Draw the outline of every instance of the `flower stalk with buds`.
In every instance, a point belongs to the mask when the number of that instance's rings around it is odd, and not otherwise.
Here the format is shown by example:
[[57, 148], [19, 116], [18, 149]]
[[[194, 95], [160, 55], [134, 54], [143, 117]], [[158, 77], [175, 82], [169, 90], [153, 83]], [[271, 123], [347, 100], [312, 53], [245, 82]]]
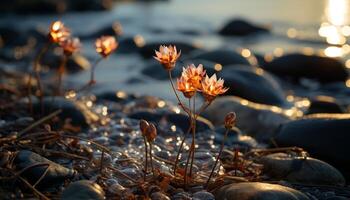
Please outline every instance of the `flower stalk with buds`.
[[75, 53], [79, 51], [81, 47], [81, 44], [79, 38], [67, 38], [59, 42], [60, 47], [63, 49], [63, 54], [62, 58], [61, 63], [58, 70], [58, 85], [57, 94], [58, 96], [62, 94], [62, 82], [63, 74], [65, 73], [66, 69], [66, 65], [69, 58], [70, 57]]
[[[196, 125], [196, 121], [201, 112], [203, 112], [211, 103], [215, 98], [215, 97], [224, 93], [229, 89], [223, 87], [224, 81], [221, 79], [217, 80], [216, 75], [213, 75], [210, 79], [206, 74], [206, 72], [201, 64], [196, 67], [196, 66], [192, 64], [184, 68], [180, 78], [177, 79], [177, 87], [176, 89], [172, 81], [172, 77], [171, 72], [173, 70], [180, 55], [180, 53], [178, 54], [175, 46], [169, 46], [160, 46], [159, 51], [156, 51], [156, 56], [153, 57], [159, 61], [163, 68], [167, 70], [169, 75], [170, 83], [178, 101], [178, 105], [188, 114], [190, 124], [189, 128], [183, 137], [178, 151], [174, 165], [174, 175], [176, 174], [176, 170], [180, 155], [186, 138], [186, 134], [192, 131], [192, 141], [188, 157], [187, 158], [185, 169], [184, 182], [185, 187], [187, 186], [188, 168], [189, 170], [189, 177], [192, 177], [192, 172], [195, 153], [195, 141]], [[205, 101], [197, 113], [196, 106], [196, 93], [202, 93], [205, 99]], [[185, 98], [189, 99], [189, 106], [187, 107], [182, 103], [178, 95], [176, 90], [182, 92]]]
[[224, 139], [223, 140], [218, 154], [216, 158], [215, 163], [213, 167], [209, 177], [206, 184], [205, 188], [207, 188], [210, 182], [210, 180], [213, 174], [219, 160], [221, 156], [224, 146], [225, 143], [227, 138], [228, 132], [235, 126], [236, 122], [236, 114], [234, 112], [230, 112], [225, 116], [224, 125], [226, 130], [224, 135]]
[[[47, 38], [48, 38], [48, 42], [42, 47], [40, 51], [34, 59], [33, 70], [35, 74], [38, 87], [39, 91], [39, 99], [41, 107], [41, 111], [43, 114], [44, 110], [43, 103], [42, 104], [44, 94], [43, 87], [41, 82], [40, 73], [40, 62], [43, 55], [47, 52], [50, 47], [51, 44], [57, 44], [62, 41], [70, 37], [70, 30], [66, 27], [64, 25], [61, 21], [56, 21], [51, 24]], [[31, 102], [31, 81], [32, 77], [30, 74], [28, 82], [28, 88], [29, 102]]]

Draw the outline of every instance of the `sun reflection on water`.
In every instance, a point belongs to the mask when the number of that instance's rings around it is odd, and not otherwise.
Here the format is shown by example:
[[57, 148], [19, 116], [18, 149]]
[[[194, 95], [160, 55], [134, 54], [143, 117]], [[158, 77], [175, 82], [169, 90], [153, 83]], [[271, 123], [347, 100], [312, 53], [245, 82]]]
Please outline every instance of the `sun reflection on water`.
[[350, 18], [348, 16], [350, 13], [350, 0], [327, 0], [325, 10], [324, 17], [324, 21], [321, 25], [318, 32], [320, 36], [326, 38], [327, 43], [331, 45], [324, 50], [324, 55], [331, 57], [341, 57], [350, 52], [343, 46], [347, 41], [347, 37], [350, 36], [350, 29], [349, 22]]

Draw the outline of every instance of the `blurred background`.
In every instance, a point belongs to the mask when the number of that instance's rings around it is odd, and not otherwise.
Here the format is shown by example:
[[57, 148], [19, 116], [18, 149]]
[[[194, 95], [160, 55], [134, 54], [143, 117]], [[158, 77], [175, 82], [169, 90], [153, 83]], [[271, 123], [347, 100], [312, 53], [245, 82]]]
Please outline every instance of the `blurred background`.
[[[97, 80], [105, 84], [104, 88], [109, 86], [143, 93], [146, 88], [136, 84], [146, 82], [162, 90], [154, 92], [146, 90], [149, 93], [164, 97], [168, 96], [167, 91], [163, 91], [160, 81], [154, 82], [154, 77], [147, 76], [140, 70], [152, 64], [149, 58], [157, 44], [178, 44], [191, 50], [200, 50], [231, 49], [239, 52], [243, 57], [248, 58], [254, 55], [258, 61], [257, 66], [288, 53], [297, 52], [309, 55], [318, 55], [339, 58], [350, 68], [350, 61], [348, 57], [350, 50], [347, 39], [350, 35], [349, 16], [350, 4], [349, 0], [252, 0], [245, 1], [233, 0], [211, 0], [191, 1], [187, 0], [131, 1], [96, 0], [62, 0], [14, 0], [0, 2], [1, 15], [0, 20], [1, 49], [0, 55], [1, 62], [11, 67], [15, 63], [29, 62], [25, 58], [33, 52], [33, 47], [40, 44], [40, 34], [46, 35], [49, 24], [56, 20], [61, 20], [72, 29], [74, 35], [82, 40], [84, 47], [81, 52], [85, 59], [78, 59], [78, 66], [87, 69], [90, 62], [97, 58], [93, 45], [95, 39], [101, 35], [115, 34], [120, 42], [116, 55], [101, 63], [97, 71]], [[85, 70], [74, 70], [74, 74], [68, 76], [68, 82], [81, 84], [86, 81], [89, 73]], [[146, 49], [150, 52], [138, 51], [147, 44], [154, 44]], [[214, 66], [215, 70], [222, 68], [222, 63], [215, 62]], [[183, 49], [184, 57], [191, 55], [189, 50]], [[230, 30], [230, 22], [233, 22], [234, 29]], [[350, 87], [350, 80], [344, 83]]]

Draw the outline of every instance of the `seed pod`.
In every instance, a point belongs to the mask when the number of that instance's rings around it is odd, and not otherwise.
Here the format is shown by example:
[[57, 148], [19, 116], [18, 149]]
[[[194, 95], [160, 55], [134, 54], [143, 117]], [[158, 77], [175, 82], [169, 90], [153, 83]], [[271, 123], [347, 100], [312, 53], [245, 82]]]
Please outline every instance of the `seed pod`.
[[227, 129], [231, 129], [235, 126], [236, 122], [236, 116], [235, 112], [229, 112], [225, 117], [225, 128]]
[[149, 123], [145, 120], [141, 119], [139, 123], [139, 126], [142, 134], [144, 137], [147, 133], [146, 134], [147, 131], [148, 126], [149, 128]]
[[157, 130], [154, 124], [153, 123], [149, 123], [149, 125], [147, 129], [146, 130], [146, 137], [148, 142], [153, 142], [155, 139], [157, 135]]

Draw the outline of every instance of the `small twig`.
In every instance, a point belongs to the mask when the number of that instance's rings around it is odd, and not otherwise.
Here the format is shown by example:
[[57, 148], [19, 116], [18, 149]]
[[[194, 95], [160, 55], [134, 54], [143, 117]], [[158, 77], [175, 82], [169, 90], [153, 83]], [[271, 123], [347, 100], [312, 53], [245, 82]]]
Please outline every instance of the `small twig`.
[[29, 126], [18, 133], [18, 137], [20, 137], [24, 135], [24, 134], [37, 126], [54, 117], [62, 112], [62, 110], [60, 109], [40, 119], [34, 123]]
[[51, 200], [43, 194], [34, 187], [25, 179], [20, 176], [18, 178], [30, 188], [34, 193], [35, 194], [39, 196], [41, 198], [39, 199], [47, 200]]
[[120, 171], [120, 170], [110, 166], [108, 166], [108, 168], [116, 172], [122, 176], [126, 178], [135, 183], [140, 183], [126, 174]]

